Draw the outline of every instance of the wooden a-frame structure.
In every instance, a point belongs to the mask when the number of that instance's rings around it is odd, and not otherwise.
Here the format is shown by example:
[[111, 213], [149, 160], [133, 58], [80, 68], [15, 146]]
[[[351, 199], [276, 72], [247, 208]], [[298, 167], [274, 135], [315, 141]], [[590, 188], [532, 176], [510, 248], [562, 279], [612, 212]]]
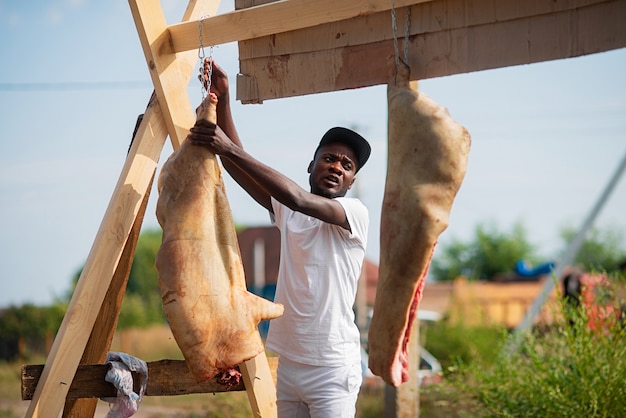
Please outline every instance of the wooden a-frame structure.
[[[195, 120], [186, 87], [197, 59], [199, 20], [206, 46], [238, 41], [239, 45], [240, 73], [237, 79], [237, 98], [244, 103], [258, 103], [270, 99], [369, 86], [386, 83], [384, 57], [394, 52], [390, 11], [393, 7], [399, 22], [404, 22], [409, 10], [411, 19], [408, 47], [412, 79], [420, 79], [577, 56], [626, 47], [626, 0], [392, 0], [235, 0], [235, 11], [215, 16], [220, 0], [190, 1], [181, 23], [167, 26], [158, 0], [128, 0], [132, 12], [155, 89], [136, 132], [134, 140], [69, 306], [29, 405], [27, 416], [57, 416], [65, 406], [64, 416], [93, 416], [97, 399], [71, 399], [67, 394], [81, 364], [102, 363], [110, 346], [157, 163], [168, 134], [176, 150]], [[264, 354], [242, 365], [244, 383], [255, 416], [275, 416], [275, 393], [266, 389], [270, 371]], [[419, 411], [393, 411], [396, 416], [417, 416]]]

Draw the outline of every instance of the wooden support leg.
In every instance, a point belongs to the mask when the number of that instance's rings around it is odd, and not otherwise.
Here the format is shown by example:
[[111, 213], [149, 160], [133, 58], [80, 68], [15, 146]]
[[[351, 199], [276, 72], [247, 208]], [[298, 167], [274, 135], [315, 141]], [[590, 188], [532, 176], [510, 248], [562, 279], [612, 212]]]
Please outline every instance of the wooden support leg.
[[415, 418], [419, 417], [419, 381], [418, 374], [420, 359], [419, 332], [419, 321], [416, 317], [414, 321], [408, 346], [409, 366], [409, 380], [396, 388], [389, 385], [385, 385], [385, 418]]
[[[167, 131], [159, 104], [154, 96], [149, 105], [128, 156], [108, 207], [65, 316], [51, 350], [35, 393], [26, 413], [27, 417], [58, 416], [63, 407], [66, 396], [86, 346], [130, 232], [150, 183], [167, 136]], [[192, 1], [185, 12], [186, 19], [196, 19], [205, 14], [216, 12], [219, 3]], [[185, 74], [181, 80], [189, 80], [193, 63], [198, 62], [195, 50], [178, 55], [174, 65], [180, 68], [179, 74]]]
[[[413, 321], [408, 345], [409, 369], [409, 380], [396, 388], [386, 384], [385, 391], [385, 418], [414, 418], [419, 417], [419, 396], [420, 384], [418, 374], [421, 356], [419, 341], [419, 325], [418, 312], [415, 312], [416, 317]], [[417, 91], [418, 85], [417, 81], [410, 82], [411, 89]]]
[[277, 412], [275, 383], [268, 360], [264, 352], [256, 357], [243, 363], [240, 367], [244, 381], [244, 383], [254, 418], [276, 418]]
[[[113, 339], [134, 256], [138, 239], [150, 194], [151, 187], [156, 171], [155, 171], [140, 208], [128, 238], [119, 263], [106, 295], [80, 362], [80, 364], [93, 364], [104, 363]], [[63, 418], [78, 418], [93, 417], [97, 406], [98, 398], [84, 398], [72, 400], [66, 400], [63, 414]]]
[[144, 117], [146, 125], [138, 131], [138, 136], [132, 147], [84, 268], [63, 321], [55, 339], [40, 381], [25, 416], [57, 416], [61, 411], [68, 390], [92, 331], [98, 314], [113, 277], [129, 234], [151, 180], [166, 137], [165, 127], [159, 118], [149, 116], [158, 110], [158, 104], [154, 101]]

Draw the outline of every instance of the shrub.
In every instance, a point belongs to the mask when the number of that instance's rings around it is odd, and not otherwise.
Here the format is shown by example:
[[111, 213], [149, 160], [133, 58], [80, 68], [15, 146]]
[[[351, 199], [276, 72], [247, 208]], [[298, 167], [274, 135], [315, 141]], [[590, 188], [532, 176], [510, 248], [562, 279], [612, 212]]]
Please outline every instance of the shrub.
[[453, 324], [446, 321], [442, 321], [422, 328], [422, 333], [424, 340], [423, 346], [438, 359], [445, 371], [461, 362], [465, 364], [477, 359], [484, 363], [495, 358], [500, 351], [503, 338], [506, 334], [506, 328], [498, 326], [467, 326], [459, 323]]
[[472, 361], [468, 366], [460, 365], [463, 372], [457, 383], [489, 410], [491, 416], [611, 417], [626, 416], [626, 335], [623, 318], [618, 315], [619, 303], [613, 299], [606, 308], [613, 313], [604, 320], [600, 328], [589, 324], [598, 324], [589, 316], [597, 312], [597, 307], [586, 307], [583, 303], [576, 307], [560, 305], [561, 319], [545, 331], [534, 330], [519, 338], [516, 352], [501, 352], [490, 367], [481, 361]]

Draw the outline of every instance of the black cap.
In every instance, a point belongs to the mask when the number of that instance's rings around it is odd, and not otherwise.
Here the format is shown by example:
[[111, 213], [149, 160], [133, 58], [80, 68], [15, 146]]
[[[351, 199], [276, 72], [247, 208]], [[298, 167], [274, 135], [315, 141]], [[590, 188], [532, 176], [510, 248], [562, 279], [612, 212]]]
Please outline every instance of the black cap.
[[359, 134], [349, 129], [341, 127], [334, 127], [327, 131], [323, 136], [314, 154], [315, 156], [321, 146], [333, 143], [342, 143], [353, 149], [357, 157], [357, 167], [356, 172], [358, 172], [365, 164], [369, 158], [371, 152], [371, 148], [368, 142]]

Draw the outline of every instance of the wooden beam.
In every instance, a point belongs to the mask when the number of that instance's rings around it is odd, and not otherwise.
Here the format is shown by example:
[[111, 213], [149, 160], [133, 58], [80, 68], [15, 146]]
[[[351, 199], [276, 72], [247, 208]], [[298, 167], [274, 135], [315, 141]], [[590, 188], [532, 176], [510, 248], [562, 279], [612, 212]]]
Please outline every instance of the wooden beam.
[[[113, 194], [80, 277], [69, 306], [56, 337], [46, 363], [39, 383], [27, 410], [26, 417], [57, 416], [61, 412], [69, 387], [67, 383], [72, 381], [92, 330], [97, 316], [117, 266], [127, 239], [153, 175], [167, 135], [167, 131], [161, 115], [161, 109], [154, 96], [149, 103]], [[176, 64], [183, 68], [190, 69], [197, 60], [197, 54], [190, 52], [179, 57]], [[205, 14], [212, 7], [217, 5], [199, 1], [193, 14]], [[189, 70], [187, 78], [192, 74]]]
[[130, 0], [129, 3], [141, 43], [158, 100], [161, 106], [162, 113], [174, 150], [178, 149], [195, 120], [187, 92], [188, 79], [180, 67], [176, 65], [177, 60], [176, 53], [172, 50], [171, 39], [167, 30], [167, 24], [158, 0]]
[[[134, 256], [149, 198], [151, 186], [154, 179], [155, 171], [152, 176], [151, 180], [122, 253], [121, 258], [99, 312], [87, 344], [79, 364], [103, 363], [110, 348], [114, 335]], [[80, 400], [66, 400], [63, 413], [64, 418], [76, 418], [93, 417], [97, 406], [97, 399], [84, 399]]]
[[384, 418], [418, 418], [420, 414], [420, 407], [419, 403], [420, 399], [420, 383], [418, 374], [421, 356], [419, 342], [419, 321], [416, 317], [412, 324], [410, 340], [407, 346], [409, 362], [409, 380], [401, 385], [397, 389], [385, 383], [385, 399]]
[[276, 375], [276, 369], [279, 358], [267, 358], [264, 352], [254, 358], [243, 363], [240, 367], [251, 408], [254, 417], [271, 418], [277, 416]]
[[[397, 25], [401, 52], [403, 47], [404, 25], [407, 10], [411, 10], [409, 57], [412, 78], [416, 80], [578, 56], [619, 48], [626, 46], [626, 28], [622, 18], [626, 13], [626, 0], [583, 0], [576, 2], [561, 0], [549, 3], [543, 0], [528, 0], [524, 2], [483, 0], [436, 0], [397, 10]], [[237, 81], [237, 98], [245, 103], [257, 103], [269, 99], [364, 87], [387, 83], [385, 56], [394, 53], [393, 33], [389, 13], [378, 13], [348, 20], [260, 38], [239, 43], [240, 71]]]
[[[470, 4], [465, 0], [433, 0], [425, 4], [414, 5], [409, 7], [396, 7], [398, 40], [401, 44], [405, 35], [405, 26], [408, 10], [411, 14], [409, 32], [410, 36], [462, 29], [499, 22], [512, 21], [529, 18], [537, 18], [555, 13], [566, 12], [603, 3], [611, 0], [580, 0], [573, 6], [571, 2], [560, 0], [550, 3], [543, 0], [530, 0], [512, 5], [505, 1], [495, 3], [491, 0], [475, 0]], [[290, 54], [308, 53], [350, 46], [366, 45], [393, 39], [394, 36], [390, 12], [382, 12], [321, 25], [315, 28], [305, 28], [274, 36], [257, 37], [252, 40], [239, 42], [240, 48], [239, 55], [242, 60]]]
[[[145, 140], [136, 142], [131, 150], [106, 212], [60, 328], [55, 339], [39, 384], [27, 411], [27, 416], [57, 416], [62, 408], [68, 389], [83, 353], [113, 276], [130, 231], [155, 168], [166, 137], [165, 126], [158, 123], [158, 118], [153, 118], [153, 123], [145, 126], [142, 134], [146, 136]], [[157, 103], [153, 102], [146, 115], [157, 110]]]
[[[280, 0], [275, 2], [254, 7], [235, 11], [203, 19], [201, 23], [203, 38], [203, 46], [216, 45], [255, 38], [352, 18], [358, 16], [364, 16], [374, 13], [390, 10], [392, 2], [388, 0]], [[199, 26], [197, 22], [186, 22], [172, 25], [168, 28], [173, 52], [180, 52], [190, 50], [197, 50], [199, 46]], [[429, 2], [433, 0], [394, 0], [395, 7], [401, 7], [414, 4]]]
[[[395, 388], [385, 383], [385, 405], [384, 418], [418, 418], [420, 415], [420, 382], [418, 374], [420, 368], [421, 356], [421, 350], [419, 342], [420, 321], [418, 317], [418, 313], [414, 312], [415, 315], [411, 324], [410, 335], [406, 348], [409, 361], [408, 380], [397, 388]], [[412, 81], [409, 86], [413, 91], [418, 91], [418, 82]]]
[[[245, 390], [248, 383], [244, 378], [239, 385], [229, 388], [219, 383], [214, 379], [201, 383], [197, 383], [189, 371], [185, 360], [161, 360], [147, 363], [148, 367], [148, 381], [145, 396], [172, 396], [199, 393], [213, 393], [229, 391], [240, 391]], [[67, 398], [74, 399], [112, 397], [116, 397], [116, 389], [112, 384], [103, 380], [109, 368], [107, 364], [83, 364], [78, 367], [75, 377], [69, 386]], [[36, 387], [43, 371], [44, 365], [24, 365], [22, 369], [22, 379], [21, 392], [22, 400], [32, 399]], [[268, 358], [268, 368], [272, 381], [269, 386], [275, 386], [276, 379], [277, 357]], [[136, 393], [138, 391], [139, 375], [133, 372]]]

